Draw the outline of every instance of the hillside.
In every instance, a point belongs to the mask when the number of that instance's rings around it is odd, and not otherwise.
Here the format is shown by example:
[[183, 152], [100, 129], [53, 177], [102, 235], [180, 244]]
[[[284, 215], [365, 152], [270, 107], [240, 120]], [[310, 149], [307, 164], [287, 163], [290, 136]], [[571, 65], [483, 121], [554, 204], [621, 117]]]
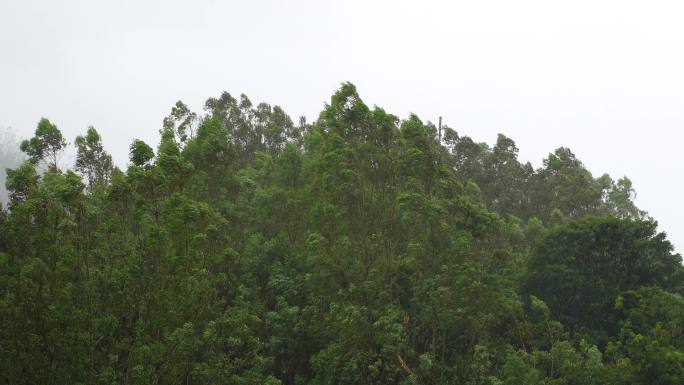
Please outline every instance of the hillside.
[[224, 93], [207, 101], [204, 113], [192, 112], [179, 101], [165, 119], [156, 150], [138, 139], [130, 145], [130, 162], [126, 171], [115, 168], [94, 127], [75, 140], [77, 155], [74, 167], [61, 170], [56, 159], [67, 143], [55, 124], [42, 118], [33, 137], [20, 145], [30, 160], [8, 172], [9, 205], [0, 216], [0, 382], [8, 384], [273, 384], [684, 384], [684, 272], [680, 258], [652, 218], [634, 204], [631, 180], [592, 175], [567, 147], [553, 150], [538, 169], [518, 160], [515, 142], [501, 134], [491, 147], [445, 126], [441, 139], [437, 128], [413, 115], [403, 120], [381, 109], [366, 107], [352, 84], [344, 83], [314, 122], [293, 121], [281, 108]]

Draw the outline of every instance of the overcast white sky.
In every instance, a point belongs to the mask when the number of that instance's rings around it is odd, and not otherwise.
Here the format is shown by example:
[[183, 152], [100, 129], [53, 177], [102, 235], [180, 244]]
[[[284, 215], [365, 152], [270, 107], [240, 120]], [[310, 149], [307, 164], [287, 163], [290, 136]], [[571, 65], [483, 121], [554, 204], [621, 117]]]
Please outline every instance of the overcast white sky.
[[638, 192], [637, 203], [656, 218], [680, 251], [684, 246], [684, 182], [680, 177], [684, 114], [684, 7], [677, 1], [482, 1], [319, 0], [181, 1], [63, 1], [0, 0], [0, 127], [9, 126], [20, 137], [29, 137], [42, 115], [54, 121], [71, 141], [89, 125], [95, 125], [118, 164], [126, 164], [128, 144], [136, 137], [155, 145], [162, 118], [179, 98], [198, 111], [206, 99], [225, 91], [282, 106], [294, 118], [304, 114], [312, 121], [341, 81], [353, 81], [368, 105], [378, 105], [403, 118], [413, 111], [425, 120], [435, 121], [440, 114], [449, 126], [480, 141], [492, 143], [500, 132], [516, 140], [522, 160], [537, 164], [556, 147], [569, 146], [596, 176], [608, 171], [613, 177], [630, 176]]

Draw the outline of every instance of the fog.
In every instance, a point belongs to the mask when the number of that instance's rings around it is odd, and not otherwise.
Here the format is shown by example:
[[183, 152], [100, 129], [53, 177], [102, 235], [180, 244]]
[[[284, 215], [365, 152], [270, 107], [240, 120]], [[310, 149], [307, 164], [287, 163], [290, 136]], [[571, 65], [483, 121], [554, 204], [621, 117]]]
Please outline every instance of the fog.
[[0, 181], [3, 181], [0, 185], [0, 203], [6, 204], [8, 201], [8, 196], [4, 181], [6, 178], [6, 168], [14, 168], [20, 164], [24, 160], [25, 156], [19, 149], [19, 144], [13, 131], [6, 127], [0, 127]]
[[[444, 2], [440, 1], [263, 1], [238, 2], [200, 1], [0, 1], [0, 6], [0, 127], [8, 127], [16, 137], [29, 137], [42, 115], [54, 122], [71, 142], [91, 124], [98, 129], [118, 165], [126, 164], [128, 144], [136, 137], [155, 145], [162, 119], [179, 98], [198, 111], [206, 99], [225, 91], [282, 106], [294, 118], [303, 114], [312, 121], [342, 80], [354, 82], [368, 105], [376, 104], [403, 118], [413, 111], [425, 120], [437, 121], [438, 116], [460, 133], [491, 143], [500, 132], [514, 139], [520, 149], [520, 158], [539, 166], [545, 156], [559, 146], [570, 147], [596, 176], [606, 172], [615, 177], [630, 176], [638, 193], [637, 204], [660, 222], [660, 227], [680, 249], [684, 246], [682, 215], [684, 184], [679, 177], [684, 167], [679, 159], [684, 113], [684, 38], [683, 9], [676, 1], [575, 1], [571, 2], [523, 1]], [[67, 153], [62, 160], [67, 166], [71, 159]]]

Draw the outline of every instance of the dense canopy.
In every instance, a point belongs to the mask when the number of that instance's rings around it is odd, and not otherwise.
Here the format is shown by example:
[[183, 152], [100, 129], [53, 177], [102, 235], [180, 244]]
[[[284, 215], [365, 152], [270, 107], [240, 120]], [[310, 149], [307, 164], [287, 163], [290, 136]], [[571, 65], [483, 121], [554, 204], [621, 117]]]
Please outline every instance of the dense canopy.
[[116, 169], [93, 126], [75, 139], [76, 161], [72, 168], [60, 166], [58, 155], [68, 144], [55, 124], [44, 118], [39, 121], [34, 137], [20, 144], [29, 160], [6, 173], [9, 202], [0, 217], [0, 381], [7, 384], [538, 384], [684, 384], [684, 278], [681, 259], [650, 217], [634, 205], [632, 185], [628, 178], [594, 177], [567, 147], [554, 150], [538, 169], [518, 160], [515, 142], [501, 134], [492, 148], [448, 127], [438, 127], [413, 115], [402, 120], [378, 107], [367, 107], [352, 84], [344, 83], [314, 123], [294, 122], [281, 108], [224, 93], [207, 101], [203, 113], [193, 112], [180, 101], [163, 120], [156, 148], [136, 139], [131, 145], [128, 169]]

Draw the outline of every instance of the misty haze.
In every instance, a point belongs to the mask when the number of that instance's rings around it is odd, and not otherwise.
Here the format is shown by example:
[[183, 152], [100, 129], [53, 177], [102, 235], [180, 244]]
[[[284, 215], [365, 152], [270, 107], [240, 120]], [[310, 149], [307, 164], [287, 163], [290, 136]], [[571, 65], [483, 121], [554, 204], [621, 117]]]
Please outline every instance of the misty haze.
[[679, 252], [684, 245], [680, 144], [684, 122], [684, 6], [674, 1], [477, 2], [260, 0], [248, 2], [195, 1], [0, 1], [0, 384], [479, 384], [617, 384], [684, 384], [684, 268]]

